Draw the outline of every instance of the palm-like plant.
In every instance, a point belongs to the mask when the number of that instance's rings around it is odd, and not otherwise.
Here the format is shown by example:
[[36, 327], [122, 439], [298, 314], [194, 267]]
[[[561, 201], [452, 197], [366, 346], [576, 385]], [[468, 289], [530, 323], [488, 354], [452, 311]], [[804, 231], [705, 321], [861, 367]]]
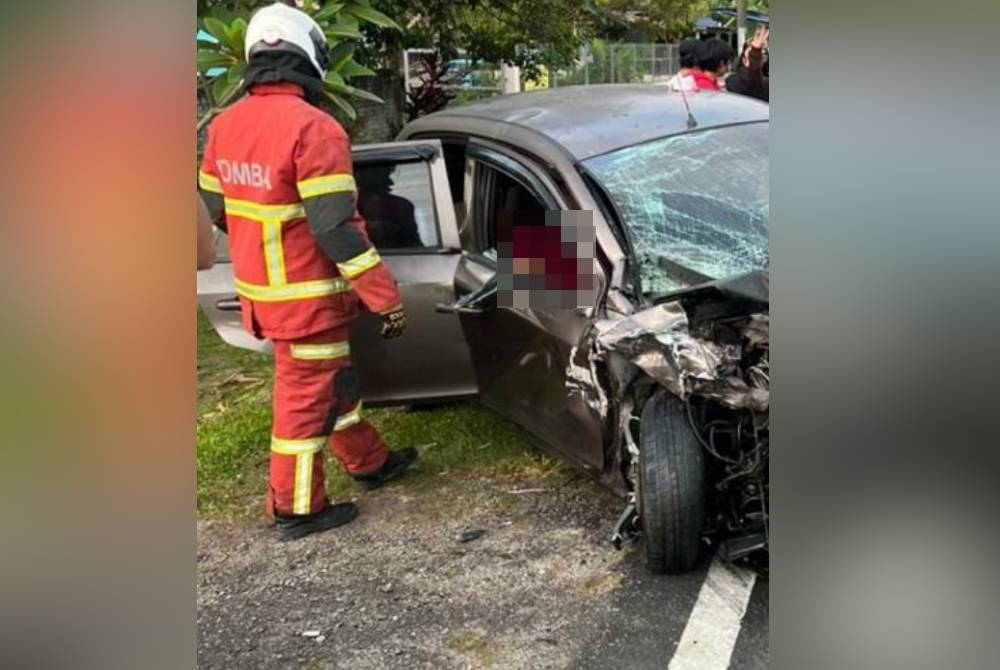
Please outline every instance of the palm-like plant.
[[447, 88], [453, 77], [451, 62], [444, 60], [438, 52], [419, 54], [417, 59], [423, 68], [419, 78], [422, 84], [410, 88], [406, 102], [407, 120], [411, 121], [419, 117], [443, 109], [455, 97], [455, 93]]
[[[269, 2], [213, 2], [206, 0], [199, 3], [199, 27], [211, 36], [211, 40], [198, 40], [197, 76], [209, 106], [208, 110], [199, 120], [196, 128], [200, 131], [223, 108], [234, 100], [241, 89], [241, 82], [247, 65], [244, 56], [244, 39], [249, 18], [255, 8]], [[355, 49], [362, 39], [360, 28], [364, 23], [395, 30], [401, 29], [392, 19], [372, 7], [369, 0], [337, 0], [331, 1], [307, 0], [296, 4], [314, 18], [323, 30], [329, 44], [331, 67], [325, 78], [325, 94], [332, 104], [352, 121], [358, 116], [347, 97], [382, 103], [381, 98], [347, 83], [354, 78], [372, 76], [376, 73], [354, 60]]]

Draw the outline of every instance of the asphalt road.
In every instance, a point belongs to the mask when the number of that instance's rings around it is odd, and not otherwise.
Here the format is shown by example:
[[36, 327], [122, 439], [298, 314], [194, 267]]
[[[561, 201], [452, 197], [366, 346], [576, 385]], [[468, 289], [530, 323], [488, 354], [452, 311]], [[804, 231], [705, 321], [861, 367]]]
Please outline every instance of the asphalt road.
[[[622, 569], [626, 576], [619, 591], [615, 595], [617, 612], [607, 623], [607, 629], [603, 636], [587, 641], [578, 664], [569, 667], [591, 670], [614, 668], [669, 668], [674, 659], [680, 640], [693, 614], [711, 565], [709, 556], [694, 573], [681, 576], [659, 576], [650, 574], [643, 565], [641, 547], [636, 547], [623, 562]], [[676, 667], [714, 669], [755, 670], [769, 667], [768, 638], [768, 585], [765, 579], [757, 577], [749, 595], [749, 602], [744, 615], [735, 630], [729, 663], [710, 664], [695, 658]], [[711, 628], [715, 622], [709, 615], [703, 622]]]
[[[733, 570], [707, 556], [696, 572], [681, 576], [653, 576], [643, 568], [641, 545], [617, 552], [605, 540], [619, 508], [618, 500], [589, 482], [511, 494], [510, 488], [484, 481], [456, 496], [450, 492], [410, 498], [391, 489], [360, 498], [361, 517], [349, 526], [293, 543], [277, 544], [262, 523], [199, 523], [199, 668], [390, 669], [661, 669], [768, 668], [768, 585], [765, 577], [746, 570]], [[457, 539], [469, 527], [485, 530], [481, 538], [463, 544]]]

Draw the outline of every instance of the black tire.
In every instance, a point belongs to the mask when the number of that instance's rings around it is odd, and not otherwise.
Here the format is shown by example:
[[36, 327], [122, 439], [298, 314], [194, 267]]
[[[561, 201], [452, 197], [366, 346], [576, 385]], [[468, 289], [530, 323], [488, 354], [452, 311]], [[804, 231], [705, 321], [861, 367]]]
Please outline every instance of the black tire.
[[639, 502], [647, 566], [653, 572], [675, 574], [692, 570], [698, 558], [705, 515], [705, 480], [703, 450], [689, 423], [685, 404], [680, 399], [661, 390], [646, 403], [641, 416], [639, 469], [640, 475]]

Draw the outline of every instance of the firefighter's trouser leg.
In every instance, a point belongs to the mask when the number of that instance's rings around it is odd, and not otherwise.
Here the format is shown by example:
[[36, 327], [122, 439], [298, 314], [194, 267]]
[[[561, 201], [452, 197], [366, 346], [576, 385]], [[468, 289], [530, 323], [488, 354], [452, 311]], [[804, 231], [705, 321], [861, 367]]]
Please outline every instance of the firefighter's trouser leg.
[[361, 418], [358, 377], [350, 361], [346, 326], [294, 341], [274, 341], [275, 373], [273, 396], [273, 423], [270, 462], [270, 488], [267, 505], [269, 514], [305, 514], [317, 512], [327, 504], [324, 482], [323, 451], [327, 443], [350, 475], [372, 473], [384, 464], [388, 451], [377, 431]]

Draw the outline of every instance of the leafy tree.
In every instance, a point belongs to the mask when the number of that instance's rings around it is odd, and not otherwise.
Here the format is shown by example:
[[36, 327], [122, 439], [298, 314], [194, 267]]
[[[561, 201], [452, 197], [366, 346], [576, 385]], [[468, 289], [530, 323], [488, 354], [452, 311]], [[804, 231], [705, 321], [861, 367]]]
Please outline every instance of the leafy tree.
[[447, 58], [454, 58], [461, 49], [472, 59], [496, 63], [503, 62], [521, 67], [528, 77], [536, 74], [541, 66], [549, 62], [568, 63], [575, 57], [578, 47], [594, 33], [595, 27], [605, 16], [592, 0], [374, 0], [372, 5], [384, 13], [395, 17], [404, 28], [401, 33], [370, 26], [362, 30], [369, 38], [370, 57], [385, 59], [382, 64], [387, 67], [398, 67], [400, 50], [413, 47], [435, 47]]
[[650, 40], [658, 42], [673, 42], [689, 36], [693, 33], [693, 21], [709, 14], [711, 4], [706, 0], [600, 0], [605, 9], [630, 23]]
[[[331, 104], [354, 122], [357, 113], [346, 97], [382, 102], [379, 97], [348, 84], [352, 78], [373, 76], [375, 72], [357, 61], [355, 53], [363, 37], [361, 30], [371, 25], [389, 33], [398, 33], [400, 28], [390, 17], [373, 7], [370, 0], [306, 0], [295, 4], [312, 16], [322, 28], [330, 46], [331, 68], [325, 78], [325, 93]], [[197, 129], [201, 130], [217, 113], [238, 95], [246, 65], [243, 46], [248, 21], [255, 8], [272, 3], [265, 0], [198, 0], [199, 27], [214, 38], [213, 42], [198, 41], [197, 76], [211, 108], [198, 121]]]

